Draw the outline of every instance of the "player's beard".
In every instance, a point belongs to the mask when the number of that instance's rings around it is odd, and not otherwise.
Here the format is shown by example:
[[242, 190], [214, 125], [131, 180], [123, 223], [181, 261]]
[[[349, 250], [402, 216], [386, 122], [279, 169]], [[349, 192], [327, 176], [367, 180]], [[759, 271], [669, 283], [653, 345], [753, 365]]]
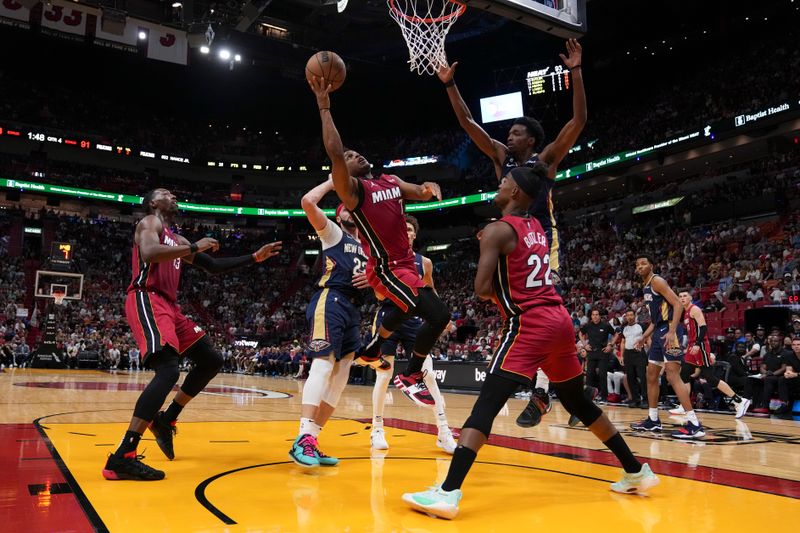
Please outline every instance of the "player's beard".
[[352, 232], [356, 230], [356, 226], [355, 222], [342, 220], [341, 222], [344, 227], [349, 231]]

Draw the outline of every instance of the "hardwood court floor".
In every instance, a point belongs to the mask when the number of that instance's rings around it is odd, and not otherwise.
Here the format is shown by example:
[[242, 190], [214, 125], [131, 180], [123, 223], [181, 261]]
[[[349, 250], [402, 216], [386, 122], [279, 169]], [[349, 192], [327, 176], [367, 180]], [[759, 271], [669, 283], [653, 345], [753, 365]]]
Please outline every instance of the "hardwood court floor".
[[[414, 531], [447, 532], [543, 530], [556, 531], [672, 531], [689, 527], [710, 531], [756, 530], [770, 516], [770, 531], [794, 531], [800, 506], [800, 422], [787, 420], [702, 414], [709, 435], [701, 442], [679, 442], [663, 436], [629, 434], [628, 423], [643, 416], [644, 410], [611, 407], [607, 410], [638, 456], [650, 463], [663, 482], [648, 497], [624, 496], [610, 492], [607, 485], [621, 475], [613, 457], [586, 429], [566, 426], [567, 416], [558, 402], [537, 429], [518, 429], [513, 420], [526, 402], [512, 399], [496, 422], [491, 445], [484, 448], [465, 485], [460, 515], [453, 522], [435, 520], [406, 508], [400, 499], [402, 492], [418, 490], [444, 479], [450, 458], [435, 446], [435, 428], [431, 411], [416, 407], [392, 388], [386, 411], [389, 451], [378, 454], [369, 450], [370, 388], [350, 386], [344, 393], [337, 415], [319, 437], [323, 450], [342, 459], [340, 466], [309, 471], [293, 465], [286, 453], [296, 434], [302, 381], [222, 374], [182, 413], [174, 461], [168, 461], [147, 434], [140, 447], [148, 464], [168, 472], [161, 482], [108, 482], [100, 474], [106, 455], [115, 448], [125, 429], [135, 400], [152, 373], [32, 370], [0, 372], [0, 531], [308, 531]], [[468, 415], [476, 396], [445, 394], [451, 426], [459, 428]], [[681, 423], [662, 412], [662, 422]]]

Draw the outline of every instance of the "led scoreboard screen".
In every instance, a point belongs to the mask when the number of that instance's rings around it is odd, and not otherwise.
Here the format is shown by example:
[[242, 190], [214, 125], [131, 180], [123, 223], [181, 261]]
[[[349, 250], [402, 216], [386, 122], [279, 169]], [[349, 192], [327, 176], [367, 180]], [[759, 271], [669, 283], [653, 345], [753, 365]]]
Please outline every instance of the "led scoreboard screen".
[[561, 92], [568, 91], [571, 87], [571, 82], [570, 71], [561, 65], [553, 67], [547, 67], [535, 70], [528, 71], [526, 78], [527, 96], [537, 96], [547, 94], [556, 94]]
[[53, 264], [67, 266], [71, 263], [74, 253], [74, 247], [71, 243], [59, 242], [51, 242], [51, 250], [50, 259]]

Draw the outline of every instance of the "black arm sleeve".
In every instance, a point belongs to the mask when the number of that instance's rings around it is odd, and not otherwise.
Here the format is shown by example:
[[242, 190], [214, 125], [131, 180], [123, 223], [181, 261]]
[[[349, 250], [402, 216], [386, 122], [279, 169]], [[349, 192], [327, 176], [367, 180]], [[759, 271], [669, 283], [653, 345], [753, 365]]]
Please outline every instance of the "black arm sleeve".
[[252, 254], [237, 257], [221, 258], [216, 258], [204, 253], [196, 253], [194, 257], [192, 264], [205, 271], [211, 274], [221, 274], [240, 269], [250, 265], [255, 264], [255, 260]]
[[703, 326], [699, 326], [698, 331], [696, 342], [697, 346], [701, 344], [705, 341], [707, 333], [707, 326], [705, 325], [701, 325]]

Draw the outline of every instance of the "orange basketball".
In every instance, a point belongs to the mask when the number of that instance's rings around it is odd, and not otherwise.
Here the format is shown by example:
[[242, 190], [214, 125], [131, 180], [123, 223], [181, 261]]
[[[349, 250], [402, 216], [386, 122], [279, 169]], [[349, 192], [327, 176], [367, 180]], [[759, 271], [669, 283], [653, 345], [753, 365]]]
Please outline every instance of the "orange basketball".
[[331, 92], [336, 90], [344, 83], [346, 76], [346, 68], [344, 62], [338, 54], [330, 51], [320, 51], [312, 56], [307, 62], [305, 70], [307, 79], [310, 80], [312, 76], [324, 78], [327, 83], [331, 85]]

